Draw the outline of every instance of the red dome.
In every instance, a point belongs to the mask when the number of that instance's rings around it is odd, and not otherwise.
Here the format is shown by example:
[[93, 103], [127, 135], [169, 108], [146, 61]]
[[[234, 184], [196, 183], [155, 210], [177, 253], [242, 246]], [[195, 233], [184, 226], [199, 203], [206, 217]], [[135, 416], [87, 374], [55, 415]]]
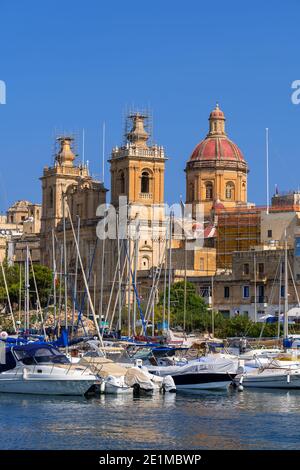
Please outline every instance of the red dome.
[[224, 136], [215, 136], [211, 137], [209, 136], [201, 141], [195, 148], [190, 158], [190, 161], [216, 160], [235, 161], [245, 161], [242, 153], [238, 146], [233, 142]]

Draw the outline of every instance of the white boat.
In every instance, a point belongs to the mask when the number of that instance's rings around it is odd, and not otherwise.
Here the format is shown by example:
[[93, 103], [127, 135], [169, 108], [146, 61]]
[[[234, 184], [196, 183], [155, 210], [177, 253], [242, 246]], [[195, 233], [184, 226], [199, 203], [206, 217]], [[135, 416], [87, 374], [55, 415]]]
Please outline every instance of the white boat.
[[7, 393], [34, 394], [51, 395], [84, 395], [99, 381], [98, 377], [91, 372], [88, 367], [72, 365], [64, 354], [50, 344], [35, 342], [20, 346], [6, 347], [5, 363], [0, 364], [0, 393]]
[[251, 368], [246, 370], [242, 373], [236, 376], [235, 381], [236, 385], [253, 388], [286, 389], [300, 389], [300, 369], [286, 368], [287, 369], [279, 368], [278, 369], [272, 368], [261, 368], [259, 369]]
[[148, 368], [149, 372], [163, 377], [169, 375], [172, 377], [176, 386], [176, 390], [185, 390], [189, 391], [198, 390], [218, 390], [227, 389], [237, 374], [238, 366], [238, 361], [212, 355], [195, 360], [187, 361], [168, 366], [149, 366]]

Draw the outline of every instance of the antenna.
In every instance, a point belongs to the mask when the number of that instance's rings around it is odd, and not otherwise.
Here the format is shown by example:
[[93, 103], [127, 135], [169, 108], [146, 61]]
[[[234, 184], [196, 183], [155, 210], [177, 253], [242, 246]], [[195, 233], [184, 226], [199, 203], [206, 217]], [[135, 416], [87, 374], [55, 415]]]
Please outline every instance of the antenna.
[[105, 133], [106, 131], [105, 122], [103, 122], [102, 133], [102, 180], [104, 186], [105, 176]]
[[266, 187], [267, 193], [267, 214], [269, 214], [269, 130], [270, 129], [266, 128], [266, 183], [267, 189]]

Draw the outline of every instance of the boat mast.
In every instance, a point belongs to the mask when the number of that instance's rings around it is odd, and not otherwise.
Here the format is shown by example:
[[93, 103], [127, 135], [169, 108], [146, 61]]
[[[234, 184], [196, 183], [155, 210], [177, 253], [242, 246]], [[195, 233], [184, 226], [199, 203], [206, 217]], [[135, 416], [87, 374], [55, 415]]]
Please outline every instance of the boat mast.
[[285, 307], [284, 320], [284, 338], [286, 339], [288, 336], [288, 265], [287, 246], [287, 239], [286, 228], [285, 231], [285, 285], [285, 289], [284, 303]]
[[280, 257], [280, 267], [279, 284], [279, 294], [278, 311], [278, 341], [280, 338], [280, 323], [281, 305], [281, 295], [282, 277], [282, 257]]
[[117, 214], [117, 240], [118, 260], [118, 285], [119, 283], [118, 290], [118, 330], [121, 334], [122, 326], [122, 291], [121, 287], [122, 285], [121, 264], [121, 250], [120, 246], [119, 225], [119, 214]]
[[171, 302], [171, 277], [172, 257], [172, 212], [170, 212], [169, 229], [169, 267], [168, 278], [168, 330], [170, 330], [170, 324], [171, 308], [170, 310]]
[[57, 298], [56, 291], [56, 278], [57, 274], [56, 269], [56, 263], [55, 244], [55, 240], [54, 229], [52, 229], [52, 256], [53, 276], [53, 320], [54, 328], [56, 325], [56, 318], [57, 314], [56, 307], [56, 296]]
[[66, 227], [65, 206], [65, 202], [66, 196], [64, 192], [63, 195], [62, 199], [63, 219], [63, 247], [64, 269], [64, 290], [65, 316], [65, 329], [67, 333], [68, 331], [68, 307], [67, 302], [68, 304], [67, 289], [67, 260], [66, 239]]
[[25, 331], [29, 330], [30, 325], [29, 310], [30, 306], [30, 302], [29, 279], [29, 249], [27, 244], [26, 249], [26, 254], [25, 271], [26, 275], [25, 276]]
[[[73, 303], [72, 322], [72, 335], [74, 332], [74, 326], [76, 310], [77, 295], [78, 269], [78, 254], [76, 250], [75, 268], [74, 285]], [[80, 246], [80, 218], [77, 214], [77, 238], [78, 246]]]
[[11, 317], [13, 325], [14, 331], [15, 333], [16, 331], [16, 325], [13, 313], [10, 297], [8, 288], [7, 283], [6, 277], [2, 261], [1, 262], [1, 268], [4, 281], [7, 298], [8, 302], [9, 310]]
[[164, 260], [164, 286], [163, 305], [163, 331], [165, 328], [166, 308], [166, 298], [167, 280], [167, 265], [168, 261], [167, 256], [168, 250], [167, 246], [168, 232], [168, 227], [166, 224], [165, 237], [165, 241]]
[[32, 276], [36, 294], [37, 306], [37, 312], [39, 312], [41, 317], [41, 322], [43, 330], [44, 337], [46, 337], [46, 332], [44, 322], [43, 313], [40, 301], [36, 279], [35, 274], [34, 268], [31, 255], [29, 251], [30, 267], [31, 265]]
[[[139, 241], [139, 224], [138, 213], [136, 217], [135, 232], [135, 237], [134, 258], [134, 284], [136, 287], [137, 283], [137, 279], [138, 261]], [[134, 296], [133, 313], [133, 333], [135, 336], [136, 332], [136, 311], [137, 303], [136, 296]]]
[[127, 265], [128, 263], [128, 287], [127, 285], [128, 291], [128, 301], [127, 299], [128, 305], [128, 337], [130, 337], [131, 331], [130, 316], [131, 318], [131, 220], [129, 215], [128, 224], [128, 236], [127, 241], [128, 251], [127, 249], [128, 257], [127, 255], [128, 260]]
[[256, 278], [257, 274], [256, 265], [256, 255], [254, 251], [254, 257], [253, 262], [254, 260], [254, 321], [256, 324], [257, 320], [257, 282]]
[[19, 272], [19, 318], [18, 316], [19, 325], [20, 327], [21, 318], [22, 300], [22, 263], [20, 263]]

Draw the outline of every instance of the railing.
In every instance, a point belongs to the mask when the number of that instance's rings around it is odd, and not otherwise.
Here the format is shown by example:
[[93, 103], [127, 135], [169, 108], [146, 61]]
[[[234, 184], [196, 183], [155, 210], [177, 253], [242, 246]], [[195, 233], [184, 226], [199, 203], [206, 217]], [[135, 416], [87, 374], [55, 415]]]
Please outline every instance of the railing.
[[139, 197], [143, 199], [152, 199], [153, 195], [152, 193], [139, 193]]

